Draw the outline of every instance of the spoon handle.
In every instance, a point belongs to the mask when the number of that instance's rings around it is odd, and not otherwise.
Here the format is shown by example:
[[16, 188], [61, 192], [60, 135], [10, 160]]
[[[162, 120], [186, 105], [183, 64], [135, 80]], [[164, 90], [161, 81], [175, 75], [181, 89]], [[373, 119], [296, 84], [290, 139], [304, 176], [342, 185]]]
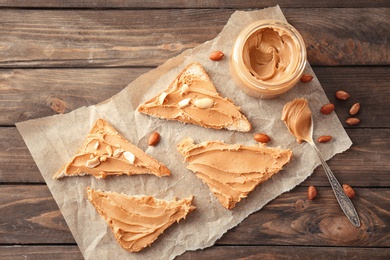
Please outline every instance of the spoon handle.
[[351, 222], [355, 227], [360, 227], [360, 220], [356, 211], [351, 201], [344, 191], [340, 184], [334, 175], [320, 152], [314, 143], [315, 142], [308, 142], [311, 146], [316, 152], [318, 156], [319, 157], [328, 179], [330, 183], [335, 195], [338, 202], [341, 208], [345, 214]]

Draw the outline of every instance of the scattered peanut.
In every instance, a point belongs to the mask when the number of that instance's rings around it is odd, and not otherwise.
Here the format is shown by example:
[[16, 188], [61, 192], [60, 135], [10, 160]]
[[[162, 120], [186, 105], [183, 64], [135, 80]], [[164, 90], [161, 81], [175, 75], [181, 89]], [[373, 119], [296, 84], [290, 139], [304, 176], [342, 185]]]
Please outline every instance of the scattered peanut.
[[317, 191], [315, 187], [313, 186], [309, 186], [308, 189], [308, 191], [307, 195], [309, 200], [313, 200], [317, 195]]
[[350, 97], [349, 93], [345, 92], [347, 91], [340, 90], [336, 92], [336, 98], [340, 100], [346, 100]]
[[224, 57], [224, 53], [220, 51], [212, 51], [209, 56], [210, 59], [214, 61], [218, 61], [222, 59]]
[[158, 132], [154, 132], [149, 136], [148, 140], [148, 144], [149, 146], [153, 146], [157, 144], [159, 142], [160, 138], [160, 134]]
[[335, 108], [334, 104], [330, 103], [327, 104], [323, 105], [325, 106], [322, 106], [320, 110], [321, 112], [322, 113], [326, 115], [330, 114]]
[[313, 78], [313, 76], [309, 74], [303, 74], [300, 80], [301, 82], [305, 83], [310, 82]]
[[344, 191], [349, 198], [353, 198], [355, 196], [355, 192], [351, 186], [347, 184], [343, 184], [342, 186]]
[[271, 140], [269, 136], [265, 134], [261, 133], [258, 133], [254, 134], [253, 138], [258, 142], [264, 143], [268, 143]]
[[360, 103], [356, 103], [354, 104], [353, 104], [349, 111], [349, 113], [353, 116], [357, 114], [359, 112], [360, 108]]
[[348, 118], [345, 122], [350, 125], [352, 125], [350, 126], [356, 125], [360, 123], [360, 119], [355, 117], [352, 117]]
[[332, 141], [332, 136], [328, 135], [324, 136], [320, 136], [317, 141], [320, 143], [325, 143], [330, 141], [331, 139]]

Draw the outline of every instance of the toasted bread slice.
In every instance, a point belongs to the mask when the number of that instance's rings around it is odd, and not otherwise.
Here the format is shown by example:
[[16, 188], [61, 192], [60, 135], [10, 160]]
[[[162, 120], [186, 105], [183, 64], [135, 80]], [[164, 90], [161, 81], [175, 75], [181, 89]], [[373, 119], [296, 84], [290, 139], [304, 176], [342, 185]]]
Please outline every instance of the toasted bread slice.
[[87, 136], [86, 140], [75, 156], [70, 159], [63, 167], [56, 172], [53, 178], [57, 179], [68, 176], [92, 175], [97, 178], [104, 178], [109, 175], [117, 175], [128, 174], [126, 175], [149, 173], [160, 177], [170, 175], [169, 169], [164, 165], [156, 160], [128, 141], [121, 135], [106, 121], [102, 119], [98, 119]]
[[168, 201], [154, 198], [153, 196], [132, 196], [110, 192], [105, 192], [88, 188], [87, 191], [89, 200], [101, 216], [107, 223], [111, 229], [117, 242], [126, 250], [130, 252], [138, 252], [146, 247], [151, 245], [166, 229], [174, 223], [186, 218], [187, 214], [196, 208], [191, 205], [193, 196], [179, 200], [175, 198], [174, 200]]
[[283, 166], [291, 160], [293, 153], [289, 150], [284, 150], [277, 148], [270, 148], [263, 146], [247, 146], [236, 144], [227, 144], [220, 141], [210, 141], [197, 144], [191, 138], [187, 138], [177, 145], [179, 152], [185, 157], [185, 162], [189, 163], [187, 168], [194, 172], [196, 176], [206, 183], [219, 201], [226, 209], [233, 209], [237, 203], [247, 196], [255, 187], [264, 182], [281, 170]]
[[236, 130], [234, 131], [249, 132], [251, 129], [251, 125], [247, 118], [240, 112], [240, 108], [236, 107], [233, 102], [227, 98], [222, 97], [217, 91], [211, 80], [201, 64], [194, 62], [188, 65], [176, 78], [165, 91], [138, 107], [139, 112], [164, 119], [179, 121], [183, 123], [189, 123], [202, 126], [206, 128]]

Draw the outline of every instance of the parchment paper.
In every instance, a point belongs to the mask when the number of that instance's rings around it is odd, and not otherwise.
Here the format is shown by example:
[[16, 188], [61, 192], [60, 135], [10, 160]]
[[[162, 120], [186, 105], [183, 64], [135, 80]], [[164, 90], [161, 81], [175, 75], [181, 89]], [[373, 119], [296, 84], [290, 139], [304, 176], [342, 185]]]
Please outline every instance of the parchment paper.
[[[286, 21], [280, 9], [276, 7], [248, 12], [238, 11], [233, 14], [221, 33], [213, 40], [186, 51], [157, 68], [141, 76], [112, 98], [96, 106], [84, 107], [63, 115], [59, 115], [18, 123], [17, 126], [65, 219], [85, 259], [170, 259], [189, 250], [200, 249], [211, 246], [228, 230], [234, 227], [250, 214], [260, 209], [267, 203], [282, 193], [290, 190], [308, 177], [319, 164], [318, 159], [307, 143], [298, 145], [280, 119], [282, 109], [285, 103], [297, 97], [306, 97], [309, 101], [309, 105], [313, 112], [315, 125], [315, 137], [330, 134], [334, 137], [333, 141], [319, 147], [327, 160], [351, 147], [351, 142], [335, 114], [325, 115], [317, 113], [322, 105], [329, 102], [316, 76], [310, 83], [300, 83], [292, 90], [276, 99], [260, 100], [249, 97], [237, 89], [230, 77], [228, 61], [234, 39], [245, 26], [256, 20], [273, 18]], [[252, 135], [256, 132], [265, 132], [271, 136], [272, 142], [268, 145], [291, 149], [295, 156], [285, 169], [257, 188], [251, 193], [232, 210], [226, 210], [219, 203], [206, 185], [189, 170], [176, 149], [176, 144], [184, 138], [190, 136], [199, 142], [210, 140], [223, 140], [227, 143], [255, 144]], [[253, 133], [242, 133], [225, 130], [214, 130], [150, 117], [136, 112], [138, 105], [164, 90], [184, 67], [192, 61], [198, 61], [203, 65], [220, 93], [234, 100], [253, 125]], [[193, 194], [195, 198], [194, 203], [197, 209], [189, 214], [186, 220], [176, 223], [164, 232], [151, 246], [138, 253], [129, 253], [120, 247], [105, 222], [97, 213], [86, 197], [86, 190], [88, 186], [103, 190], [136, 195], [152, 195], [162, 199], [171, 199], [175, 196], [182, 198]], [[103, 180], [98, 180], [90, 176], [64, 178], [56, 181], [52, 179], [53, 174], [77, 152], [93, 124], [100, 117], [104, 118], [129, 140], [166, 165], [173, 172], [170, 177], [159, 178], [153, 175], [126, 176], [110, 177]], [[147, 147], [146, 140], [151, 131], [157, 131], [163, 136], [157, 147]], [[222, 50], [226, 56], [222, 61], [214, 62], [209, 60], [208, 55], [211, 50]], [[308, 64], [305, 71], [315, 76]]]

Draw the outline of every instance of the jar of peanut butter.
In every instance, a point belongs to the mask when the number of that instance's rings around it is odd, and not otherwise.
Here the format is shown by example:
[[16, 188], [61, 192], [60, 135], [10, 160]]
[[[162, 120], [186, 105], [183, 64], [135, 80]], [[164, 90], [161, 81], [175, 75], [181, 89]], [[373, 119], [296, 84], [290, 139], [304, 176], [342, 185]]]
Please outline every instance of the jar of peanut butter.
[[240, 32], [234, 44], [230, 60], [230, 72], [236, 84], [242, 91], [251, 96], [258, 98], [274, 98], [286, 92], [295, 86], [302, 75], [306, 64], [306, 47], [303, 38], [295, 28], [284, 22], [276, 20], [260, 20], [249, 25]]

